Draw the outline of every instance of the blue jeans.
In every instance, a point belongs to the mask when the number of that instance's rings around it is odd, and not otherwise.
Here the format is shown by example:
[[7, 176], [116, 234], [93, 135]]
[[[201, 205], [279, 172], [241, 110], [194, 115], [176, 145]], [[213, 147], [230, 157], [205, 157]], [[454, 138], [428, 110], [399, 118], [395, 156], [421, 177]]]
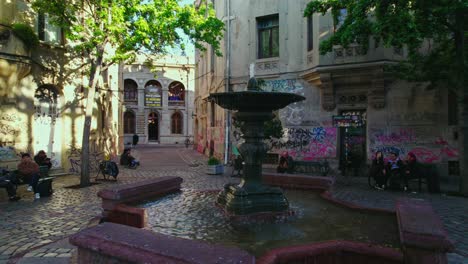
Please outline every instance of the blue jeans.
[[32, 186], [34, 193], [38, 193], [38, 191], [37, 187], [40, 176], [39, 173], [36, 173], [32, 175], [31, 181], [29, 185]]

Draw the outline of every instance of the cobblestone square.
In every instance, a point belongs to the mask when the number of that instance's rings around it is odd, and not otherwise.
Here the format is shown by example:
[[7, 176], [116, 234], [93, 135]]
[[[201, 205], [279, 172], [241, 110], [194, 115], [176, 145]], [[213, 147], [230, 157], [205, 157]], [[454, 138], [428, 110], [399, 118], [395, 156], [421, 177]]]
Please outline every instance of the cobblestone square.
[[[80, 177], [76, 175], [60, 176], [54, 180], [54, 193], [51, 197], [47, 197], [34, 201], [33, 195], [25, 190], [26, 186], [20, 186], [19, 192], [23, 199], [17, 202], [8, 202], [4, 195], [0, 201], [0, 263], [67, 263], [74, 261], [75, 248], [68, 243], [68, 236], [96, 223], [96, 219], [101, 214], [100, 201], [96, 194], [100, 189], [117, 184], [123, 184], [155, 177], [168, 176], [178, 176], [184, 179], [182, 188], [197, 190], [220, 190], [226, 182], [239, 182], [239, 178], [230, 178], [231, 168], [226, 168], [224, 175], [206, 175], [206, 158], [193, 150], [175, 146], [156, 146], [151, 148], [143, 147], [134, 150], [135, 154], [140, 160], [142, 164], [138, 169], [134, 170], [122, 168], [116, 181], [98, 181], [101, 183], [86, 188], [76, 189], [66, 187], [78, 184]], [[468, 199], [459, 197], [448, 196], [441, 194], [388, 192], [370, 189], [367, 185], [367, 179], [360, 176], [343, 181], [338, 177], [337, 183], [332, 190], [332, 194], [335, 198], [367, 207], [393, 209], [395, 199], [403, 196], [430, 201], [434, 209], [442, 218], [445, 228], [456, 247], [456, 252], [449, 255], [449, 263], [468, 263], [468, 222], [466, 217], [468, 213]]]

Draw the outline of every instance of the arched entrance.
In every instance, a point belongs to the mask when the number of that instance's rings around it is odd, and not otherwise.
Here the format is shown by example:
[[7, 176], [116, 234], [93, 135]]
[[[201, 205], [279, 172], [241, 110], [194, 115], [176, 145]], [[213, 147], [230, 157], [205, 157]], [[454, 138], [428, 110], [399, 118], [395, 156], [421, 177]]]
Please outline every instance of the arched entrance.
[[151, 112], [148, 116], [148, 141], [158, 141], [159, 139], [159, 121], [157, 113], [153, 112]]

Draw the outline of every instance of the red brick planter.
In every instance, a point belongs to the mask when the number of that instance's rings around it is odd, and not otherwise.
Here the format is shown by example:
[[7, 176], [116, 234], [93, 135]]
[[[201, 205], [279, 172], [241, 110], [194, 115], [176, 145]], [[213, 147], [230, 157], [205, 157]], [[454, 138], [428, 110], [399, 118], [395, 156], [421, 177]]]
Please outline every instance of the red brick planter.
[[448, 238], [440, 219], [434, 212], [431, 206], [428, 202], [414, 199], [401, 199], [397, 201], [396, 208], [398, 222], [400, 235], [400, 239], [405, 255], [405, 263], [412, 264], [420, 263], [431, 264], [442, 264], [447, 263], [446, 253], [453, 251], [454, 247], [452, 243]]
[[183, 180], [179, 177], [173, 177], [167, 176], [128, 184], [120, 185], [113, 188], [105, 189], [98, 192], [98, 196], [102, 198], [102, 205], [103, 211], [102, 216], [104, 221], [128, 225], [130, 226], [142, 228], [146, 226], [146, 211], [141, 208], [135, 208], [124, 205], [126, 203], [140, 201], [149, 198], [161, 196], [180, 190], [180, 186]]

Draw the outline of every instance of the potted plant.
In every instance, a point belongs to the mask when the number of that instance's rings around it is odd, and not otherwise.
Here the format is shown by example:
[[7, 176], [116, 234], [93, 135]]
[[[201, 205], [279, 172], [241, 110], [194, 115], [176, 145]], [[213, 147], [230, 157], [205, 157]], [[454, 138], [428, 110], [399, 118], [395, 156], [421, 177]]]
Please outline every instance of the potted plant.
[[212, 156], [208, 159], [208, 165], [207, 174], [213, 174], [211, 175], [222, 174], [224, 171], [224, 167], [218, 159]]

